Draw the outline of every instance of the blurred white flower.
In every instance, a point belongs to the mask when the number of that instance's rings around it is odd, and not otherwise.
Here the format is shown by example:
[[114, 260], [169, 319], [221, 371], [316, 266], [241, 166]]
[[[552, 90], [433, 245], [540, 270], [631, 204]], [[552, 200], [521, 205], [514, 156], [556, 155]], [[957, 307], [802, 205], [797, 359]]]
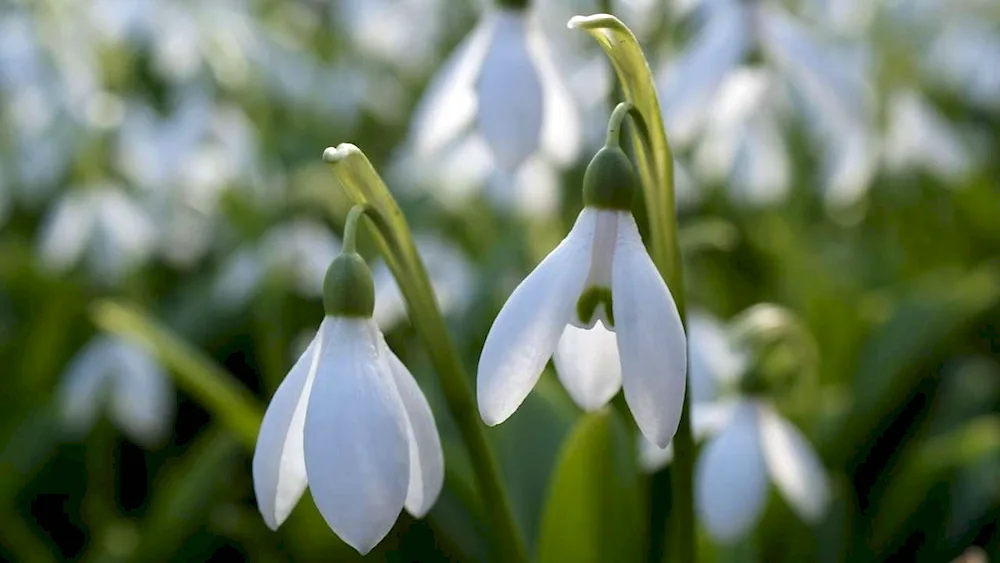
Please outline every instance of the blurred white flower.
[[94, 278], [102, 283], [115, 284], [150, 257], [157, 247], [157, 230], [147, 212], [121, 190], [113, 185], [99, 184], [69, 191], [49, 210], [41, 226], [38, 244], [39, 257], [45, 267], [55, 272], [64, 272], [84, 260]]
[[166, 437], [173, 421], [174, 403], [174, 390], [163, 368], [141, 348], [117, 337], [102, 335], [96, 337], [77, 353], [63, 374], [57, 393], [58, 404], [66, 429], [81, 436], [90, 430], [102, 410], [106, 409], [111, 420], [131, 439], [146, 446], [155, 445]]
[[392, 353], [372, 318], [326, 316], [311, 343], [278, 388], [264, 416], [253, 458], [253, 481], [259, 509], [268, 527], [277, 529], [289, 515], [308, 485], [317, 508], [338, 536], [362, 554], [369, 552], [390, 530], [403, 507], [417, 518], [425, 515], [437, 499], [444, 481], [443, 454], [433, 414], [419, 386], [404, 364]]
[[530, 214], [546, 214], [553, 209], [552, 201], [558, 201], [558, 183], [550, 180], [539, 182], [539, 176], [552, 175], [550, 169], [567, 165], [575, 159], [580, 150], [580, 125], [578, 111], [557, 70], [545, 39], [531, 11], [496, 8], [487, 8], [477, 26], [459, 46], [430, 83], [416, 110], [403, 160], [409, 173], [421, 177], [435, 176], [441, 157], [472, 138], [483, 144], [489, 157], [464, 176], [478, 183], [487, 178], [494, 187], [492, 194], [499, 203]]
[[565, 239], [516, 288], [492, 324], [481, 354], [477, 378], [477, 392], [480, 414], [487, 425], [496, 425], [511, 416], [534, 386], [549, 359], [555, 353], [560, 376], [571, 396], [586, 410], [601, 407], [622, 386], [631, 411], [642, 433], [660, 446], [666, 446], [676, 430], [685, 391], [686, 345], [683, 327], [669, 290], [649, 257], [630, 212], [586, 207]]
[[[474, 271], [472, 266], [459, 249], [444, 239], [427, 235], [415, 235], [415, 244], [428, 273], [440, 309], [444, 315], [464, 311], [472, 296]], [[377, 262], [372, 269], [376, 295], [373, 317], [381, 330], [388, 331], [406, 317], [406, 305], [395, 279], [384, 262]]]
[[927, 74], [937, 78], [963, 96], [971, 103], [995, 112], [1000, 112], [1000, 36], [994, 23], [967, 14], [962, 14], [935, 28], [943, 30], [931, 42], [927, 56], [920, 60]]
[[243, 306], [256, 295], [265, 279], [270, 276], [278, 276], [295, 291], [304, 297], [313, 298], [321, 296], [324, 276], [331, 262], [340, 251], [341, 246], [338, 238], [322, 223], [306, 219], [296, 219], [271, 228], [260, 241], [241, 246], [224, 261], [212, 289], [216, 301], [232, 308]]
[[[720, 128], [719, 106], [732, 103], [730, 76], [738, 71], [754, 50], [758, 48], [773, 71], [755, 80], [768, 83], [765, 94], [756, 94], [756, 103], [740, 102], [744, 110], [729, 117], [730, 134], [737, 132], [737, 141], [722, 142], [721, 153], [701, 157], [734, 179], [743, 178], [745, 185], [736, 189], [749, 202], [770, 203], [783, 199], [790, 181], [789, 159], [777, 118], [789, 103], [780, 101], [784, 90], [790, 85], [791, 103], [800, 101], [808, 122], [824, 148], [822, 184], [826, 201], [832, 205], [846, 205], [858, 199], [867, 188], [877, 164], [871, 131], [871, 102], [864, 74], [866, 66], [856, 55], [819, 42], [801, 23], [780, 8], [763, 1], [705, 0], [696, 14], [701, 23], [690, 47], [660, 73], [659, 81], [665, 124], [673, 142], [681, 148]], [[749, 167], [737, 172], [737, 166]]]
[[[695, 471], [695, 499], [700, 519], [713, 538], [724, 543], [736, 540], [748, 533], [762, 513], [767, 498], [768, 482], [772, 480], [793, 510], [805, 521], [816, 522], [822, 517], [829, 503], [829, 484], [820, 460], [803, 435], [777, 412], [766, 399], [739, 395], [737, 387], [748, 366], [747, 352], [735, 343], [722, 324], [706, 313], [694, 312], [689, 317], [691, 415], [692, 433], [695, 440], [709, 439], [698, 460]], [[639, 436], [640, 464], [646, 472], [656, 471], [670, 462], [673, 456], [672, 447], [660, 448]]]
[[695, 467], [695, 501], [701, 522], [716, 540], [726, 544], [747, 535], [762, 513], [767, 498], [768, 480], [772, 481], [794, 512], [805, 521], [815, 524], [824, 516], [829, 503], [829, 485], [820, 459], [802, 434], [765, 401], [748, 399], [733, 404], [727, 422], [718, 434], [704, 447]]
[[884, 156], [888, 170], [898, 173], [908, 169], [920, 169], [933, 174], [946, 182], [959, 180], [971, 171], [972, 163], [972, 154], [956, 127], [948, 121], [916, 90], [896, 91], [888, 100], [888, 129], [886, 134]]

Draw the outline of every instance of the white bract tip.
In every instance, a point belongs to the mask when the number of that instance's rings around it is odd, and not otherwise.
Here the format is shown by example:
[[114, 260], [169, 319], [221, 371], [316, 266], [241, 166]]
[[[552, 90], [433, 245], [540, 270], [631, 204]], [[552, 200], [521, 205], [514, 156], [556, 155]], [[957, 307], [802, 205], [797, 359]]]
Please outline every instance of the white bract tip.
[[327, 147], [323, 153], [323, 160], [328, 163], [335, 164], [347, 158], [352, 154], [362, 153], [357, 146], [350, 143], [342, 143], [336, 147]]

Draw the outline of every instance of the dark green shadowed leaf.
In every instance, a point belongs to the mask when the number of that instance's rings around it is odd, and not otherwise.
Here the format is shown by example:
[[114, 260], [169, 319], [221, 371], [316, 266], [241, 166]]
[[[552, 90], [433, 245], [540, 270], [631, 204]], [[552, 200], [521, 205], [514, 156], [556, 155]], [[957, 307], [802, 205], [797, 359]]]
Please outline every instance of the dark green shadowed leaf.
[[570, 561], [577, 563], [614, 561], [626, 563], [641, 560], [642, 521], [639, 503], [635, 454], [630, 433], [616, 411], [606, 408], [582, 417], [563, 446], [557, 466], [550, 480], [549, 494], [542, 518], [537, 557], [538, 563], [558, 563]]

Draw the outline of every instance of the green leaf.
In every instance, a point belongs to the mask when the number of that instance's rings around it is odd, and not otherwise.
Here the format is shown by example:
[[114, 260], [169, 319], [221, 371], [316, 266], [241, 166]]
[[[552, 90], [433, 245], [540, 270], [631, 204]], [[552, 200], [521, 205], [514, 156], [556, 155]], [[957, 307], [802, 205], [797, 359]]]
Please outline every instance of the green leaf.
[[639, 561], [642, 553], [643, 522], [640, 510], [634, 447], [631, 436], [621, 418], [613, 409], [607, 408], [581, 418], [563, 447], [555, 470], [550, 480], [550, 491], [543, 515], [538, 550], [538, 563], [573, 561], [577, 563], [614, 561], [619, 562]]
[[977, 418], [956, 429], [931, 438], [903, 460], [891, 480], [873, 523], [872, 546], [877, 550], [884, 550], [895, 541], [901, 540], [900, 533], [906, 523], [921, 507], [927, 500], [928, 494], [934, 485], [945, 481], [950, 473], [960, 468], [972, 466], [983, 460], [1000, 458], [1000, 416], [986, 415]]
[[104, 331], [115, 334], [145, 349], [170, 369], [179, 388], [191, 395], [218, 420], [238, 437], [245, 447], [252, 450], [255, 446], [263, 409], [246, 388], [215, 362], [152, 317], [135, 306], [110, 300], [97, 301], [92, 310], [92, 317], [96, 325]]
[[868, 342], [861, 353], [854, 383], [856, 403], [849, 416], [850, 424], [845, 424], [835, 443], [840, 454], [847, 455], [856, 450], [856, 445], [866, 439], [865, 433], [880, 426], [879, 422], [904, 401], [923, 373], [919, 366], [936, 357], [946, 346], [952, 337], [966, 329], [980, 316], [1000, 302], [1000, 274], [994, 266], [986, 266], [970, 273], [943, 273], [927, 280], [903, 299], [889, 320]]

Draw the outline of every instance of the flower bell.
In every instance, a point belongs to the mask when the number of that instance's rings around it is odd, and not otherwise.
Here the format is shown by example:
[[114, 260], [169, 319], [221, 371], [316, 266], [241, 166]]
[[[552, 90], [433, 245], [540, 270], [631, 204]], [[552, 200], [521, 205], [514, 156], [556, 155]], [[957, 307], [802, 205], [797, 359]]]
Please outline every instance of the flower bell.
[[414, 517], [422, 517], [432, 507], [443, 485], [443, 455], [432, 412], [419, 386], [403, 363], [392, 353], [372, 318], [375, 296], [371, 271], [355, 250], [354, 233], [359, 213], [349, 216], [343, 252], [331, 264], [323, 284], [326, 315], [311, 343], [278, 388], [264, 416], [253, 460], [253, 477], [258, 506], [268, 526], [275, 530], [286, 519], [308, 484], [320, 513], [340, 538], [364, 555], [386, 536], [404, 506]]
[[585, 409], [599, 408], [624, 386], [625, 398], [641, 431], [651, 441], [665, 447], [677, 430], [685, 391], [686, 341], [681, 319], [669, 290], [647, 253], [630, 210], [637, 180], [631, 162], [618, 145], [618, 129], [628, 107], [622, 104], [612, 117], [607, 141], [588, 166], [584, 180], [584, 207], [570, 233], [516, 288], [492, 325], [481, 355], [478, 372], [478, 401], [482, 419], [491, 426], [506, 420], [524, 400], [562, 339], [556, 358], [557, 366], [569, 366], [559, 374], [570, 395]]

